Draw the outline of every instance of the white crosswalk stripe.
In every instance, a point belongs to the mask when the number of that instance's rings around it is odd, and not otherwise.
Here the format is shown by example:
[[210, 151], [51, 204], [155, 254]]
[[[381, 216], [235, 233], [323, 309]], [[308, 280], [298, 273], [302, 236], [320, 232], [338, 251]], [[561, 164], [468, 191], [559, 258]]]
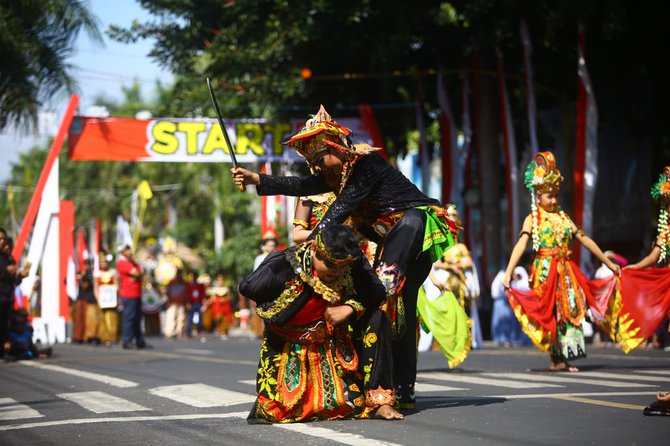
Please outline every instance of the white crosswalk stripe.
[[58, 397], [71, 401], [92, 412], [97, 413], [130, 412], [137, 411], [147, 411], [151, 409], [142, 406], [121, 398], [99, 391], [93, 391], [89, 392], [80, 392], [57, 394]]
[[322, 440], [324, 439], [351, 446], [366, 446], [372, 444], [383, 446], [401, 446], [398, 444], [389, 442], [382, 440], [375, 440], [356, 434], [341, 432], [330, 429], [315, 426], [305, 423], [295, 423], [291, 424], [274, 424], [275, 427], [316, 437]]
[[223, 407], [246, 403], [252, 403], [256, 400], [256, 395], [231, 391], [204, 384], [196, 383], [194, 384], [187, 384], [157, 387], [147, 390], [152, 394], [195, 407], [203, 408], [210, 407]]
[[434, 384], [422, 382], [416, 382], [415, 387], [415, 391], [418, 393], [436, 392], [459, 391], [467, 391], [470, 389], [465, 388], [461, 388]]
[[653, 387], [649, 385], [630, 382], [610, 381], [581, 378], [582, 372], [570, 374], [566, 373], [559, 375], [555, 375], [549, 376], [545, 374], [541, 375], [520, 373], [484, 373], [485, 376], [533, 381], [571, 384], [583, 384], [618, 388], [641, 387]]
[[460, 373], [433, 372], [431, 373], [421, 373], [417, 374], [418, 378], [450, 382], [454, 382], [474, 384], [490, 386], [521, 389], [551, 387], [565, 387], [561, 385], [550, 384], [545, 382], [532, 383], [506, 379], [494, 379], [486, 378], [481, 376], [467, 375]]
[[0, 398], [0, 421], [6, 421], [31, 418], [45, 417], [41, 413], [33, 409], [26, 405], [22, 404], [11, 398]]
[[138, 383], [110, 376], [101, 374], [84, 371], [50, 364], [45, 364], [35, 361], [19, 361], [18, 363], [22, 365], [45, 370], [53, 371], [69, 375], [87, 379], [99, 382], [121, 388], [136, 387]]
[[637, 370], [636, 373], [650, 374], [655, 375], [660, 375], [668, 377], [670, 377], [670, 370]]
[[598, 372], [584, 371], [579, 374], [587, 377], [600, 378], [611, 380], [633, 380], [640, 381], [663, 382], [667, 382], [669, 378], [662, 376], [648, 376], [638, 375], [630, 373], [622, 374], [606, 372]]
[[[659, 370], [637, 370], [629, 372], [588, 372], [552, 374], [544, 373], [521, 373], [507, 372], [485, 373], [445, 372], [422, 372], [417, 375], [416, 392], [421, 393], [457, 392], [464, 393], [470, 392], [472, 386], [486, 386], [516, 389], [558, 388], [559, 393], [545, 394], [553, 396], [568, 395], [610, 395], [606, 392], [574, 393], [576, 385], [587, 385], [614, 388], [619, 390], [611, 395], [632, 395], [653, 394], [669, 380], [670, 369]], [[198, 408], [223, 407], [246, 404], [250, 404], [256, 399], [252, 389], [248, 392], [238, 392], [201, 383], [192, 383], [151, 388], [146, 390], [150, 394]], [[55, 396], [70, 401], [93, 413], [99, 414], [119, 412], [151, 411], [152, 409], [128, 400], [100, 391], [60, 393]], [[33, 418], [42, 418], [46, 415], [13, 398], [0, 398], [0, 422]], [[355, 437], [340, 437], [338, 433], [334, 433], [335, 441], [354, 445], [363, 440]], [[506, 395], [509, 399], [536, 398], [541, 394]], [[245, 386], [255, 386], [256, 382], [253, 378], [237, 381]], [[451, 383], [471, 384], [467, 388], [450, 386]], [[112, 380], [106, 384], [119, 386], [124, 384]], [[632, 391], [637, 388], [651, 388], [647, 392]], [[624, 392], [627, 387], [632, 392]], [[42, 425], [36, 421], [35, 426]]]

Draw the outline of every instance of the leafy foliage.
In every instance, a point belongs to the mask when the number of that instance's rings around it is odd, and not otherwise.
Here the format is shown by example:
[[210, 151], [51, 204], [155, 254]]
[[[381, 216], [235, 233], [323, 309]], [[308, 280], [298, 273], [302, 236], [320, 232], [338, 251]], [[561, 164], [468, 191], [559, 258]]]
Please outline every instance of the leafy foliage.
[[[76, 224], [91, 229], [95, 217], [102, 221], [103, 243], [107, 248], [114, 248], [116, 216], [120, 214], [129, 220], [133, 192], [142, 180], [147, 180], [153, 188], [154, 197], [148, 201], [140, 240], [170, 235], [200, 253], [208, 262], [211, 273], [223, 272], [233, 281], [250, 272], [257, 252], [260, 229], [253, 219], [257, 212], [249, 209], [257, 207], [258, 197], [252, 193], [239, 193], [233, 183], [228, 164], [103, 162], [69, 161], [65, 149], [60, 154], [59, 165], [60, 199], [74, 201]], [[11, 179], [7, 182], [13, 186], [15, 214], [19, 219], [25, 213], [48, 152], [48, 148], [37, 147], [21, 155], [19, 160], [12, 168]], [[133, 116], [139, 111], [147, 110], [153, 112], [161, 106], [163, 100], [169, 101], [169, 97], [161, 95], [159, 83], [156, 103], [145, 102], [139, 84], [135, 84], [123, 89], [124, 99], [118, 103], [112, 100], [100, 98], [96, 101], [107, 108], [113, 116]], [[222, 253], [214, 253], [214, 215], [220, 215], [226, 236]], [[11, 227], [8, 204], [3, 199], [0, 208], [0, 226]], [[175, 227], [169, 225], [169, 209], [174, 209], [177, 219]]]
[[74, 42], [80, 31], [85, 30], [94, 41], [102, 42], [96, 20], [81, 0], [22, 0], [0, 2], [0, 59], [4, 68], [0, 72], [0, 130], [9, 125], [22, 126], [27, 129], [31, 123], [36, 123], [38, 109], [41, 104], [63, 90], [73, 92], [77, 87], [71, 73], [71, 68], [65, 61], [71, 56]]
[[[661, 72], [652, 68], [668, 57], [663, 40], [654, 35], [655, 30], [664, 29], [667, 6], [660, 4], [644, 9], [633, 3], [616, 0], [600, 0], [591, 2], [535, 0], [473, 0], [408, 2], [403, 0], [365, 0], [356, 2], [328, 0], [248, 0], [244, 1], [190, 0], [139, 1], [155, 18], [145, 23], [136, 22], [129, 28], [112, 27], [109, 35], [125, 43], [145, 38], [157, 39], [151, 56], [165, 67], [179, 74], [166, 115], [190, 116], [200, 114], [212, 116], [203, 77], [213, 78], [222, 94], [224, 115], [232, 117], [304, 117], [323, 103], [334, 116], [356, 114], [351, 104], [372, 103], [389, 151], [396, 152], [404, 150], [407, 132], [415, 126], [413, 104], [419, 84], [425, 91], [424, 97], [435, 107], [435, 70], [444, 69], [450, 89], [457, 92], [464, 61], [476, 55], [481, 76], [493, 76], [493, 58], [497, 50], [503, 54], [508, 71], [520, 74], [510, 77], [512, 104], [522, 110], [524, 97], [519, 27], [522, 17], [528, 24], [533, 41], [533, 57], [539, 109], [563, 107], [574, 98], [576, 89], [577, 31], [580, 24], [585, 26], [589, 70], [602, 99], [614, 93], [628, 106], [622, 108], [636, 134], [649, 134], [650, 122], [640, 118], [642, 92], [631, 85], [650, 85], [653, 90], [667, 91]], [[654, 104], [654, 120], [661, 129], [668, 113], [661, 100]], [[670, 138], [664, 133], [653, 137], [657, 145], [666, 146]], [[299, 76], [302, 68], [309, 68], [313, 76], [305, 80]], [[520, 138], [527, 134], [526, 123], [519, 119]], [[547, 135], [539, 135], [546, 147], [553, 142]], [[602, 107], [603, 119], [607, 119], [608, 107]]]

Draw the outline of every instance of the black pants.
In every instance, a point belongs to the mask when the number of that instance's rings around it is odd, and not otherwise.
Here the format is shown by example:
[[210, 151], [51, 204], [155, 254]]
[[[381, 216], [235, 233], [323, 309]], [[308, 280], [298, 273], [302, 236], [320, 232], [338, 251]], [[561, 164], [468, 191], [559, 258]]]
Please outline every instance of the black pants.
[[141, 321], [142, 317], [141, 306], [142, 301], [141, 298], [126, 298], [121, 295], [121, 300], [123, 304], [122, 323], [122, 341], [124, 345], [130, 345], [135, 339], [137, 347], [142, 347], [146, 345], [144, 335], [141, 329]]
[[5, 299], [0, 299], [0, 358], [4, 357], [5, 351], [5, 343], [9, 338], [9, 329], [13, 312], [14, 303], [13, 300]]
[[[426, 219], [425, 212], [419, 209], [408, 209], [402, 219], [395, 224], [378, 248], [378, 258], [375, 264], [375, 268], [380, 266], [388, 271], [394, 271], [395, 277], [392, 287], [401, 287], [402, 299], [404, 306], [404, 314], [398, 314], [405, 319], [404, 327], [400, 324], [395, 324], [399, 329], [394, 338], [393, 345], [394, 380], [396, 386], [402, 388], [413, 387], [416, 379], [417, 363], [417, 323], [416, 310], [418, 290], [428, 275], [433, 265], [428, 252], [422, 252]], [[395, 291], [387, 289], [387, 294]]]

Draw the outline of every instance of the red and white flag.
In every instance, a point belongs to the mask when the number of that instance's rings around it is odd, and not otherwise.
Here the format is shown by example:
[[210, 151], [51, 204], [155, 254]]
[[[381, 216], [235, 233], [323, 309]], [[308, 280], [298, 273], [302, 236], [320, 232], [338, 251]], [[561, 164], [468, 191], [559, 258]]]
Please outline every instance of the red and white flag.
[[[463, 78], [461, 92], [461, 107], [462, 111], [461, 122], [461, 128], [463, 135], [462, 153], [463, 161], [463, 195], [465, 195], [467, 189], [471, 188], [473, 183], [472, 175], [472, 156], [471, 151], [473, 132], [471, 115], [470, 114], [470, 73], [467, 63], [464, 63], [463, 70]], [[466, 241], [472, 252], [476, 252], [477, 242], [478, 238], [476, 226], [471, 214], [472, 210], [464, 199], [462, 208], [457, 210], [463, 215], [462, 220], [464, 221]]]
[[[574, 203], [574, 211], [575, 223], [583, 229], [586, 234], [591, 234], [593, 227], [593, 210], [598, 172], [597, 159], [598, 146], [597, 141], [598, 113], [595, 97], [587, 69], [584, 52], [584, 32], [580, 26], [578, 38], [578, 51], [579, 57], [578, 66], [577, 114], [574, 183], [575, 190]], [[583, 267], [590, 257], [590, 252], [581, 245], [581, 249], [575, 251], [575, 261]]]
[[359, 110], [362, 126], [366, 129], [372, 140], [372, 146], [380, 148], [380, 149], [377, 153], [387, 161], [389, 161], [389, 156], [386, 150], [383, 138], [380, 131], [372, 109], [370, 105], [365, 103], [359, 105]]
[[89, 252], [85, 238], [84, 228], [79, 228], [77, 231], [77, 239], [76, 243], [77, 247], [77, 262], [78, 270], [82, 270], [82, 266], [90, 257]]
[[429, 195], [430, 179], [430, 161], [429, 150], [425, 132], [424, 106], [423, 93], [422, 95], [420, 84], [417, 87], [417, 95], [415, 105], [417, 128], [419, 135], [419, 155], [421, 174], [421, 189], [424, 194]]
[[513, 123], [510, 104], [504, 76], [504, 68], [501, 54], [497, 52], [497, 67], [500, 121], [502, 132], [502, 143], [505, 155], [506, 185], [508, 208], [508, 219], [510, 242], [513, 242], [520, 230], [519, 202], [518, 191], [518, 182], [517, 153]]
[[529, 143], [531, 151], [531, 160], [539, 151], [537, 136], [537, 110], [533, 85], [533, 73], [531, 61], [532, 50], [532, 46], [528, 29], [525, 21], [521, 20], [520, 31], [523, 48], [523, 53], [525, 80], [526, 106], [528, 118], [529, 138]]
[[[261, 239], [265, 237], [268, 233], [277, 234], [277, 230], [282, 221], [281, 217], [282, 211], [282, 203], [284, 196], [280, 195], [275, 195], [273, 196], [261, 196]], [[272, 174], [270, 163], [264, 163], [261, 169], [261, 173]]]
[[440, 71], [437, 76], [437, 99], [440, 110], [439, 120], [440, 124], [441, 140], [442, 188], [441, 201], [444, 203], [450, 202], [456, 204], [457, 209], [462, 209], [461, 191], [462, 185], [462, 166], [457, 144], [456, 128], [442, 74]]

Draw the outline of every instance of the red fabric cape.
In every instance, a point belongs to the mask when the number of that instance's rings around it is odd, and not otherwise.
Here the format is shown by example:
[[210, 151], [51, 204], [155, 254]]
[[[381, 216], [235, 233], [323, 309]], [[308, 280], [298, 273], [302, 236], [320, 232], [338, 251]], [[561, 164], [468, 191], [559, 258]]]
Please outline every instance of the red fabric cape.
[[[556, 310], [557, 264], [558, 260], [555, 256], [551, 261], [547, 278], [542, 287], [535, 290], [519, 290], [513, 288], [509, 290], [508, 297], [510, 304], [526, 333], [538, 348], [543, 351], [548, 351], [556, 337], [557, 329]], [[617, 292], [617, 276], [589, 281], [574, 262], [566, 261], [568, 267], [572, 269], [579, 285], [582, 289], [587, 303], [597, 324], [614, 339], [619, 305], [619, 296]]]
[[621, 344], [623, 349], [627, 352], [637, 347], [652, 335], [670, 311], [670, 268], [650, 268], [637, 270], [629, 269], [623, 270], [621, 282], [621, 298], [622, 302], [619, 320], [619, 329], [618, 340]]

